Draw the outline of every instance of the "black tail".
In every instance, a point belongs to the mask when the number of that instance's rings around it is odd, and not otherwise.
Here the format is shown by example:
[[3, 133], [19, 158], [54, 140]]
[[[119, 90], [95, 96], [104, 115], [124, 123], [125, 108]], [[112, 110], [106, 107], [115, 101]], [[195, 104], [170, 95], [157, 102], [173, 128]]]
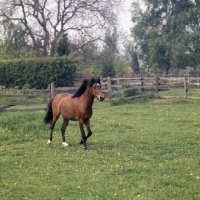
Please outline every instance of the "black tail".
[[52, 105], [52, 101], [54, 100], [51, 100], [48, 106], [48, 108], [45, 116], [43, 120], [45, 124], [50, 123], [51, 123], [53, 118]]

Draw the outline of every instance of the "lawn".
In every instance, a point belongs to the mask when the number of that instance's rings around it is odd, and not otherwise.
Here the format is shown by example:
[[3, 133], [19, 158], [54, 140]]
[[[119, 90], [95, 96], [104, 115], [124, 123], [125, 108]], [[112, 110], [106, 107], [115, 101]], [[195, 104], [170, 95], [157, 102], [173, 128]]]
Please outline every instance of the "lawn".
[[82, 146], [78, 144], [80, 138], [80, 134], [77, 122], [70, 122], [67, 131], [66, 136], [69, 147], [66, 148], [61, 146], [61, 136], [60, 129], [62, 121], [60, 118], [56, 125], [54, 134], [54, 138], [51, 146], [47, 146], [46, 143], [49, 137], [49, 125], [44, 125], [42, 120], [45, 114], [44, 112], [22, 112], [0, 113], [0, 186], [1, 190], [0, 195], [0, 200], [25, 199], [33, 199], [52, 200], [56, 199], [79, 200], [86, 200], [103, 199], [101, 200], [122, 199], [168, 200], [179, 199], [183, 200], [194, 199], [200, 199], [200, 100], [194, 99], [186, 99], [179, 97], [178, 98], [156, 99], [155, 98], [135, 100], [124, 103], [116, 103], [110, 107], [105, 103], [96, 103], [93, 110], [94, 112], [91, 122], [91, 127], [93, 131], [93, 135], [88, 141], [89, 151], [85, 152]]

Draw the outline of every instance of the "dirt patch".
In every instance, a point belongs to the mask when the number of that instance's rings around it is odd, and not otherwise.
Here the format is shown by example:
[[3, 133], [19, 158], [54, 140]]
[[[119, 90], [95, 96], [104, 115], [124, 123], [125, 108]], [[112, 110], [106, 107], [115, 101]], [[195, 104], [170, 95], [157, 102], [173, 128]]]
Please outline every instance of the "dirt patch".
[[172, 103], [180, 101], [181, 100], [177, 97], [168, 96], [164, 97], [161, 97], [154, 99], [153, 98], [151, 102], [156, 103]]
[[156, 99], [152, 99], [151, 102], [156, 103], [173, 103], [183, 101], [187, 101], [193, 103], [198, 103], [196, 102], [200, 99], [192, 98], [188, 97], [188, 98], [183, 97], [167, 96], [164, 96], [160, 97]]
[[186, 97], [169, 96], [163, 96], [161, 97], [157, 98], [159, 99], [152, 99], [151, 103], [152, 102], [159, 103], [170, 103], [181, 102], [185, 102], [196, 103], [200, 101], [200, 98], [198, 97], [190, 97], [184, 98]]

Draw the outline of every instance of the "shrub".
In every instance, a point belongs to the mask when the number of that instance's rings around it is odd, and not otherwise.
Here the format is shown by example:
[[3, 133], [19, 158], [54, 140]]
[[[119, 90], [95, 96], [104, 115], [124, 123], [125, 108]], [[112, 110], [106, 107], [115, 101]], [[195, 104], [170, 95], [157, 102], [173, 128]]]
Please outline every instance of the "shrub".
[[26, 59], [20, 60], [22, 59], [6, 60], [0, 61], [0, 85], [4, 85], [6, 88], [18, 86], [20, 89], [24, 87], [24, 85], [29, 85], [30, 88], [37, 88], [35, 89], [47, 88], [48, 83], [54, 82], [55, 86], [59, 87], [68, 86], [72, 86], [73, 84], [72, 82], [75, 76], [76, 69], [78, 64], [78, 60], [71, 57], [64, 56], [62, 57], [36, 58], [32, 59]]

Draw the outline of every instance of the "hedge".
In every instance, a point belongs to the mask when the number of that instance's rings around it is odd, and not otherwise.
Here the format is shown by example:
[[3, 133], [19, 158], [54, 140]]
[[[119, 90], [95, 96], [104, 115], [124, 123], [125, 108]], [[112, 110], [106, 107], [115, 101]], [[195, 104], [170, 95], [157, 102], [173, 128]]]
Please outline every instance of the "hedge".
[[78, 60], [67, 56], [61, 57], [38, 58], [30, 59], [24, 59], [4, 60], [0, 60], [0, 85], [7, 87], [5, 88], [17, 87], [20, 89], [28, 85], [30, 88], [34, 88], [38, 89], [47, 88], [48, 83], [54, 82], [56, 87], [71, 86], [73, 85], [73, 80], [75, 77], [76, 69], [78, 64]]

